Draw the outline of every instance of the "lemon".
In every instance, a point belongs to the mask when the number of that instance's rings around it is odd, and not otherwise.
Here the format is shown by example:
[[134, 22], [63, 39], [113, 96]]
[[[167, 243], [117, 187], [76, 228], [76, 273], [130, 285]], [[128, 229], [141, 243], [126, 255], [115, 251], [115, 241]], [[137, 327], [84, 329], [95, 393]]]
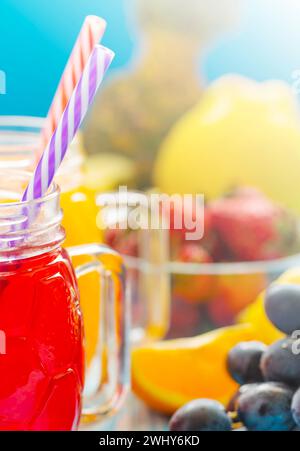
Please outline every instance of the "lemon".
[[250, 185], [258, 188], [273, 200], [300, 212], [300, 186], [299, 181], [300, 159], [300, 117], [297, 104], [291, 88], [283, 82], [271, 81], [260, 83], [238, 76], [227, 76], [220, 79], [209, 87], [198, 105], [182, 117], [174, 126], [162, 144], [156, 162], [154, 173], [154, 182], [165, 193], [204, 193], [208, 199], [215, 198], [237, 185]]

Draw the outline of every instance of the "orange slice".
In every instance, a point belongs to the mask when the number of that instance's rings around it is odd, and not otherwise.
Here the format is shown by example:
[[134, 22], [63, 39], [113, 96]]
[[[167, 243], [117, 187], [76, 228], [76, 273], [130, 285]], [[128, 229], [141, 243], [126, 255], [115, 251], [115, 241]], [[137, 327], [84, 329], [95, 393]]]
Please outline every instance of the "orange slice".
[[235, 392], [238, 386], [230, 377], [226, 368], [226, 360], [229, 350], [240, 341], [248, 341], [260, 338], [251, 325], [239, 325], [226, 328], [218, 329], [200, 336], [156, 343], [135, 349], [132, 353], [132, 383], [135, 394], [147, 403], [151, 408], [164, 413], [171, 414], [178, 408], [190, 400], [197, 398], [210, 398], [218, 400], [226, 404]]

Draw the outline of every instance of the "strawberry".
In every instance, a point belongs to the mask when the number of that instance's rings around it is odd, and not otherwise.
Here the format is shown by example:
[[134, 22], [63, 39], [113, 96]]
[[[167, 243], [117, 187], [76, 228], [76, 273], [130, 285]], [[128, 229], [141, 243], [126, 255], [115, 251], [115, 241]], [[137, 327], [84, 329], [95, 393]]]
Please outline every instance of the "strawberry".
[[[210, 252], [214, 245], [214, 237], [211, 236], [211, 220], [210, 211], [205, 208], [203, 213], [196, 208], [196, 198], [190, 203], [183, 205], [181, 201], [175, 198], [173, 198], [161, 205], [161, 212], [170, 226], [171, 259], [175, 260], [180, 250], [185, 243], [193, 243], [201, 241], [201, 245]], [[197, 226], [203, 228], [203, 235], [200, 239], [194, 240], [187, 240], [187, 234], [195, 232], [196, 226], [191, 230], [191, 225], [196, 223], [197, 214], [199, 217]]]
[[194, 233], [198, 228], [202, 232], [210, 229], [210, 216], [205, 211], [205, 206], [197, 201], [196, 197], [187, 198], [174, 196], [174, 197], [162, 200], [160, 204], [160, 211], [167, 224], [170, 226], [170, 233], [180, 234], [185, 239], [187, 233]]
[[259, 260], [268, 260], [283, 257], [292, 253], [295, 247], [298, 243], [298, 228], [296, 218], [290, 213], [280, 206], [273, 203], [262, 194], [255, 190], [250, 188], [240, 188], [234, 192], [231, 196], [225, 197], [212, 202], [209, 207], [213, 229], [218, 236], [226, 255], [224, 260], [248, 261]]
[[132, 231], [127, 229], [106, 229], [104, 236], [104, 240], [107, 245], [111, 247], [117, 251], [121, 254], [136, 257], [138, 256], [138, 239], [136, 231]]

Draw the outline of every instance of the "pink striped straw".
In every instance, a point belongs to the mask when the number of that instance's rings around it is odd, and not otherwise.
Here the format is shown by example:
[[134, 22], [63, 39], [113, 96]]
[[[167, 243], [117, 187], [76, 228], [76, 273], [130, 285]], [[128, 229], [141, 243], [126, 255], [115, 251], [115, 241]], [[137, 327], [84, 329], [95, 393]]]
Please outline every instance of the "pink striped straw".
[[57, 170], [62, 162], [68, 148], [88, 110], [105, 75], [114, 57], [114, 53], [110, 50], [98, 44], [92, 52], [80, 78], [63, 113], [58, 122], [58, 125], [42, 155], [35, 171], [24, 193], [22, 200], [27, 201], [40, 198], [45, 195], [52, 182]]
[[38, 158], [40, 157], [42, 152], [49, 141], [53, 133], [57, 126], [59, 121], [76, 86], [79, 81], [85, 66], [95, 46], [102, 38], [106, 28], [106, 24], [105, 20], [97, 16], [90, 15], [86, 17], [63, 73], [57, 89], [50, 107], [44, 127], [42, 131], [41, 137], [40, 152], [38, 152]]

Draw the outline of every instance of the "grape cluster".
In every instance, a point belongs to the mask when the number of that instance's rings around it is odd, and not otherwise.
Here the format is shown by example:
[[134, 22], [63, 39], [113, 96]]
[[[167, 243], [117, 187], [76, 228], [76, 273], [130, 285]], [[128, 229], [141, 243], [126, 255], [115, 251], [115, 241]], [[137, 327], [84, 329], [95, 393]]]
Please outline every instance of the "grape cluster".
[[231, 376], [240, 386], [227, 407], [227, 412], [219, 402], [205, 399], [200, 399], [192, 401], [181, 408], [171, 417], [170, 426], [170, 431], [227, 431], [231, 430], [250, 431], [279, 431], [300, 430], [300, 286], [292, 284], [275, 284], [270, 286], [265, 295], [265, 310], [270, 321], [287, 336], [268, 347], [262, 343], [254, 341], [240, 343], [230, 350], [227, 360], [227, 367]]

